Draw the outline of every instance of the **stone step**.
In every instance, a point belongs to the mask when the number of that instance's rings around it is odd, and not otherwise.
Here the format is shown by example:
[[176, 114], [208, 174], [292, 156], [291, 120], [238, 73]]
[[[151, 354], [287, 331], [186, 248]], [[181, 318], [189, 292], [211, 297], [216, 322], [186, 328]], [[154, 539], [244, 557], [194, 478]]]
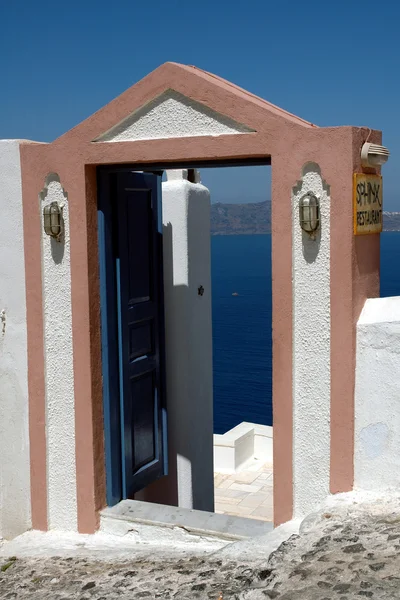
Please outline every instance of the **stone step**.
[[101, 513], [101, 530], [111, 534], [123, 535], [130, 533], [137, 534], [141, 542], [152, 541], [152, 537], [158, 537], [157, 541], [175, 539], [181, 535], [185, 540], [185, 535], [219, 539], [228, 541], [246, 539], [262, 535], [272, 531], [274, 526], [271, 522], [228, 515], [133, 500], [124, 500], [114, 506], [104, 509]]

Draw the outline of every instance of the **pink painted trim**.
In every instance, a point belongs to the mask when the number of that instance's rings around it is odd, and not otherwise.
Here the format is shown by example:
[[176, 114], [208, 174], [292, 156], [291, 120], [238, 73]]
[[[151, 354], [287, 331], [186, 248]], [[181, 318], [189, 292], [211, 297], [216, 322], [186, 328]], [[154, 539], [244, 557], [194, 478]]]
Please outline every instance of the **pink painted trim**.
[[360, 148], [367, 138], [374, 143], [381, 143], [381, 133], [360, 128], [353, 128], [351, 137], [341, 159], [343, 163], [335, 177], [332, 189], [331, 216], [331, 449], [330, 488], [332, 493], [345, 492], [353, 489], [354, 475], [354, 401], [356, 354], [356, 325], [366, 299], [379, 296], [379, 235], [374, 235], [359, 237], [353, 235], [353, 172], [363, 172], [360, 162]]
[[32, 516], [32, 528], [44, 531], [48, 529], [47, 500], [46, 434], [45, 393], [43, 312], [41, 254], [41, 226], [38, 196], [43, 187], [46, 174], [46, 168], [42, 161], [35, 162], [27, 168], [25, 149], [29, 148], [34, 149], [38, 147], [34, 144], [23, 143], [20, 147], [22, 172], [23, 215], [26, 289], [28, 365], [29, 419], [30, 455], [31, 506]]
[[[91, 533], [97, 530], [99, 523], [99, 512], [106, 504], [103, 410], [102, 401], [101, 337], [100, 322], [100, 302], [98, 272], [97, 201], [96, 167], [89, 167], [85, 170], [81, 169], [81, 177], [70, 178], [70, 217], [72, 301], [74, 372], [76, 461], [77, 486], [78, 530], [82, 533]], [[76, 168], [68, 164], [69, 177]]]
[[293, 344], [292, 317], [292, 250], [291, 181], [286, 169], [285, 161], [279, 159], [273, 160], [272, 171], [272, 299], [273, 333], [273, 464], [274, 525], [277, 526], [291, 519], [293, 512], [293, 436], [292, 369], [292, 348]]
[[[79, 140], [79, 143], [92, 141], [147, 103], [167, 90], [172, 89], [217, 111], [263, 134], [264, 142], [266, 137], [274, 138], [274, 131], [283, 127], [291, 127], [306, 130], [317, 127], [220, 78], [195, 68], [175, 63], [165, 63], [126, 91], [103, 108], [56, 140], [54, 144], [63, 143], [68, 139], [72, 143]], [[269, 154], [268, 146], [261, 152], [264, 156]], [[230, 145], [232, 136], [228, 136], [227, 143]], [[196, 138], [198, 143], [201, 138]]]

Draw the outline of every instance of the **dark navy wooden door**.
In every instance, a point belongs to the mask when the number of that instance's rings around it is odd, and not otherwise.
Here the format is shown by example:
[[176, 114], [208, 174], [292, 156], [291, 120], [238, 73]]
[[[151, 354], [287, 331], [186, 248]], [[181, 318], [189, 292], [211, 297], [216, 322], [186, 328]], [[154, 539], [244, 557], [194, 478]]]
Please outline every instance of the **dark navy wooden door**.
[[[108, 269], [114, 269], [114, 277], [109, 272], [105, 282], [108, 289], [102, 293], [110, 298], [109, 285], [113, 287], [114, 297], [113, 306], [107, 312], [107, 327], [111, 336], [113, 330], [117, 340], [118, 365], [112, 356], [104, 357], [104, 336], [103, 341], [103, 361], [118, 371], [117, 377], [111, 377], [114, 383], [108, 386], [109, 406], [105, 408], [105, 428], [116, 426], [115, 412], [119, 403], [120, 449], [118, 453], [118, 436], [114, 431], [109, 431], [107, 482], [109, 492], [109, 480], [113, 489], [108, 498], [109, 504], [117, 502], [118, 488], [116, 470], [120, 461], [121, 476], [120, 480], [121, 498], [128, 498], [166, 473], [166, 419], [163, 368], [163, 299], [160, 177], [156, 175], [122, 171], [113, 174], [106, 180], [109, 184], [108, 214], [103, 215], [103, 220], [111, 219], [110, 232], [112, 243], [108, 253], [112, 253], [111, 265]], [[115, 417], [107, 424], [107, 412]], [[108, 339], [108, 348], [112, 350], [113, 342]], [[110, 372], [102, 375], [110, 378]], [[103, 222], [103, 231], [108, 225]]]

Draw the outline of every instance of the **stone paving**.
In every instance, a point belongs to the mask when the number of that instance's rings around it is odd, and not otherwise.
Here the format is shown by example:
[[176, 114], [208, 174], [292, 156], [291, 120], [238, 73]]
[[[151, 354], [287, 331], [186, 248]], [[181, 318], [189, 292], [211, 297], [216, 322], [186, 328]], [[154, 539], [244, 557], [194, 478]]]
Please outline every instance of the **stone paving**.
[[380, 600], [400, 600], [400, 500], [377, 499], [360, 502], [354, 499], [341, 505], [331, 505], [306, 519], [301, 525], [299, 535], [293, 535], [271, 553], [263, 550], [263, 540], [256, 538], [244, 543], [253, 548], [253, 558], [244, 552], [242, 542], [235, 543], [210, 555], [160, 560], [156, 556], [116, 562], [71, 556], [54, 558], [28, 558], [8, 557], [0, 560], [0, 598], [66, 600], [70, 599], [91, 600], [152, 598], [186, 600], [205, 599], [224, 600], [360, 600], [365, 597]]
[[269, 521], [273, 521], [273, 469], [272, 464], [268, 463], [264, 464], [254, 461], [250, 468], [237, 473], [228, 475], [219, 473], [214, 473], [215, 512], [218, 513]]

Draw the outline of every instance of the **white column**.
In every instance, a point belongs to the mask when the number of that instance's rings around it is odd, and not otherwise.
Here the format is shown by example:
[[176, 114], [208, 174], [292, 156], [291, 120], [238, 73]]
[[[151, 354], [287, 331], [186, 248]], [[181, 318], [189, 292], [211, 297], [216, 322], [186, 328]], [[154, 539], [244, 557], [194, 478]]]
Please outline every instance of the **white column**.
[[75, 418], [72, 326], [71, 281], [69, 219], [68, 195], [64, 190], [57, 174], [51, 172], [46, 179], [45, 186], [41, 193], [41, 208], [56, 201], [62, 210], [64, 232], [59, 242], [42, 231], [42, 267], [44, 318], [45, 374], [46, 404], [47, 472], [48, 500], [48, 529], [77, 530], [77, 498], [75, 448]]
[[27, 337], [24, 248], [20, 153], [20, 140], [0, 140], [0, 333], [0, 537], [12, 538], [28, 530], [31, 526], [30, 493], [29, 424], [29, 415], [27, 373]]
[[165, 316], [166, 324], [166, 362], [170, 477], [177, 487], [178, 506], [213, 511], [214, 507], [213, 480], [213, 400], [212, 345], [211, 278], [210, 236], [210, 193], [201, 183], [192, 183], [187, 180], [188, 172], [184, 170], [166, 172], [168, 181], [162, 184], [164, 247]]
[[[314, 163], [307, 163], [303, 169], [302, 178], [293, 190], [292, 196], [293, 286], [293, 470], [294, 516], [300, 517], [308, 513], [316, 507], [328, 496], [330, 483], [330, 203], [329, 188], [322, 179], [319, 167]], [[302, 231], [299, 221], [299, 201], [306, 192], [313, 192], [320, 199], [320, 228], [314, 241], [308, 234]]]

